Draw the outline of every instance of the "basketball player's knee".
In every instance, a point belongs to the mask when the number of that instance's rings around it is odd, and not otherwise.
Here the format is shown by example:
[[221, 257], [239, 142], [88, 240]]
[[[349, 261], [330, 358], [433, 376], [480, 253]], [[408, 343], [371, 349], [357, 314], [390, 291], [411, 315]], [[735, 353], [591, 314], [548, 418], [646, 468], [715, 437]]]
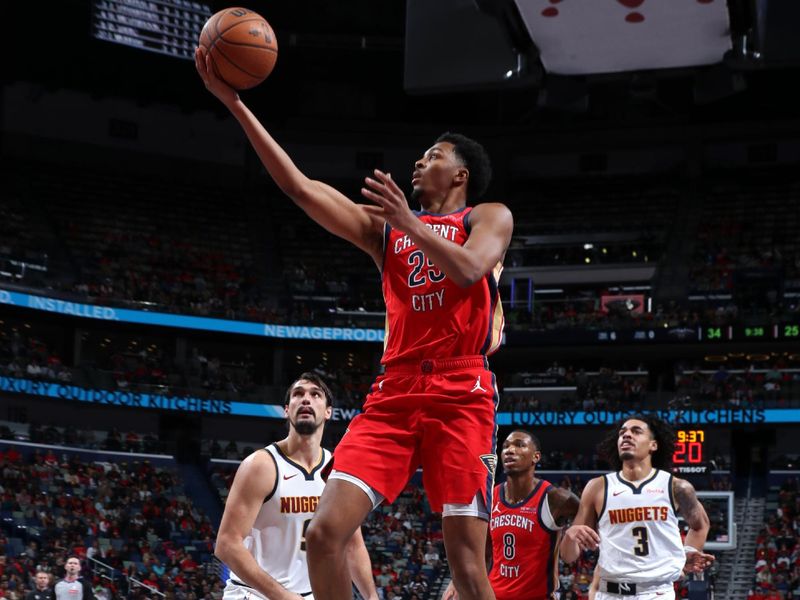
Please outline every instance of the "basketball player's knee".
[[325, 519], [313, 518], [306, 531], [305, 537], [309, 553], [318, 555], [323, 554], [330, 554], [340, 552], [346, 544], [347, 539], [338, 532], [335, 523]]

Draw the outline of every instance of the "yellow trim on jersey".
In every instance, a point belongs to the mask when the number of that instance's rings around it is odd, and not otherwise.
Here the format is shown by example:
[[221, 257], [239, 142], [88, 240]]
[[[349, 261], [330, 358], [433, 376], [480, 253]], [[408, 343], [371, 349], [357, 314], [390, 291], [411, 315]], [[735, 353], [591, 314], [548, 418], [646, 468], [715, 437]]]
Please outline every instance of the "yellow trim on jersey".
[[485, 354], [490, 355], [498, 349], [502, 341], [502, 334], [504, 326], [504, 316], [502, 304], [499, 293], [499, 283], [503, 268], [502, 262], [498, 262], [493, 269], [491, 274], [494, 279], [497, 292], [497, 300], [493, 314], [490, 323], [491, 330], [490, 335], [490, 344]]

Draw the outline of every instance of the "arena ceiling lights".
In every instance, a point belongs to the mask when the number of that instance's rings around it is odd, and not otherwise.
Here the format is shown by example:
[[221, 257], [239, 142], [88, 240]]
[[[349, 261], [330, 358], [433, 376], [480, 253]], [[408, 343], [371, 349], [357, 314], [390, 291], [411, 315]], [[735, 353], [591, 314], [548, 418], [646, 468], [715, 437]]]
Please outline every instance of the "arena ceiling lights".
[[691, 67], [719, 63], [732, 45], [728, 10], [726, 0], [514, 0], [520, 15], [533, 41], [538, 48], [541, 62], [548, 73], [563, 75], [582, 75], [656, 69]]

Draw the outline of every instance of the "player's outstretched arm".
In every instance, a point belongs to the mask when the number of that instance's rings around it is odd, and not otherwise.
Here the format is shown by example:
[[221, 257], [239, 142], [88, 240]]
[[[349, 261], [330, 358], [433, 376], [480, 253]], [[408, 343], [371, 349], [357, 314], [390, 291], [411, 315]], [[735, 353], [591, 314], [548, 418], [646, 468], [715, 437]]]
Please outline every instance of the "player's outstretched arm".
[[249, 536], [259, 510], [263, 503], [265, 497], [273, 491], [276, 484], [277, 473], [274, 461], [266, 451], [259, 450], [247, 457], [239, 466], [229, 493], [218, 532], [214, 554], [222, 561], [246, 584], [254, 588], [263, 596], [272, 600], [303, 600], [300, 595], [290, 592], [262, 569], [244, 546], [244, 539]]
[[379, 600], [372, 572], [371, 561], [359, 527], [353, 535], [347, 547], [347, 562], [352, 580], [362, 597], [366, 600]]
[[467, 241], [462, 247], [436, 234], [417, 218], [409, 208], [404, 194], [390, 174], [375, 169], [373, 178], [365, 179], [366, 187], [362, 189], [362, 195], [377, 205], [364, 208], [370, 213], [387, 222], [394, 228], [406, 233], [425, 254], [429, 260], [459, 286], [468, 287], [485, 276], [503, 257], [510, 242], [513, 230], [513, 216], [506, 206], [496, 203], [484, 203], [475, 207], [470, 216], [471, 231]]
[[599, 546], [600, 538], [596, 531], [598, 514], [597, 503], [602, 499], [605, 483], [602, 477], [591, 479], [584, 489], [580, 499], [580, 503], [572, 525], [566, 531], [560, 544], [560, 558], [568, 563], [575, 562], [583, 550], [594, 550]]
[[673, 478], [673, 494], [678, 507], [678, 511], [689, 526], [685, 539], [686, 561], [684, 568], [684, 572], [700, 572], [709, 566], [715, 559], [714, 555], [702, 553], [710, 527], [710, 522], [703, 505], [699, 502], [694, 487], [685, 479]]
[[372, 256], [380, 268], [382, 260], [382, 243], [383, 221], [367, 212], [362, 205], [356, 204], [331, 186], [309, 178], [303, 173], [242, 101], [236, 91], [216, 77], [210, 65], [210, 59], [200, 47], [195, 52], [195, 66], [206, 87], [227, 107], [240, 124], [265, 168], [278, 186], [287, 195], [316, 222], [332, 233], [352, 243]]

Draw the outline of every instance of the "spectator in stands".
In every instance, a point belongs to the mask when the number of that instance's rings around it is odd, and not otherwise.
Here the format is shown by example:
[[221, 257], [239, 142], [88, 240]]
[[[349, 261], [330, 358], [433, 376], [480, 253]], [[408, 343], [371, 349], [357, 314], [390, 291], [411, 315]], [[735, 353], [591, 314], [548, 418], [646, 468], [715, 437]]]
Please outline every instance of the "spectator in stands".
[[25, 596], [25, 600], [55, 600], [55, 594], [51, 584], [50, 574], [46, 571], [40, 569], [36, 572], [34, 580], [35, 588]]
[[438, 552], [433, 546], [431, 542], [426, 542], [426, 551], [424, 555], [424, 559], [425, 563], [433, 567], [438, 567], [440, 557]]

